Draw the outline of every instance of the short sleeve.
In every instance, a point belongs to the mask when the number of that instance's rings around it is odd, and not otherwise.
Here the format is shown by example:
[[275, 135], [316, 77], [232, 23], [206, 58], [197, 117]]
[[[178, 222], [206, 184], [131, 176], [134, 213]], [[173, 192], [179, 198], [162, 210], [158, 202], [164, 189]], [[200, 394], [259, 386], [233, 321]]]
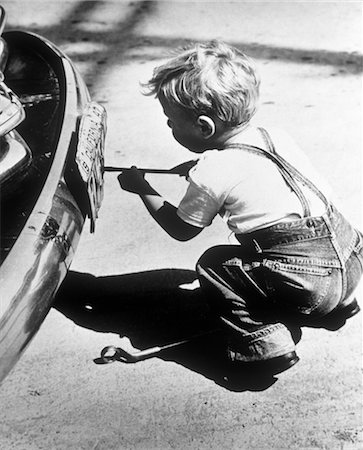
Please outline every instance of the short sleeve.
[[178, 207], [177, 213], [180, 218], [191, 225], [202, 228], [210, 225], [217, 214], [219, 210], [219, 206], [216, 200], [204, 190], [192, 182], [191, 181], [186, 192]]

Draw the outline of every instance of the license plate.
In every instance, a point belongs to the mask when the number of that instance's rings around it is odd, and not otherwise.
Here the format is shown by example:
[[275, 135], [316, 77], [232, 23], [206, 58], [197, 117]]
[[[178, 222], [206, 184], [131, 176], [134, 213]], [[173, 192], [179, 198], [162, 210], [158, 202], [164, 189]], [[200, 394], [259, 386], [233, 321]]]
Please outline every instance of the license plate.
[[104, 182], [103, 178], [104, 160], [104, 147], [106, 131], [106, 111], [102, 106], [95, 102], [90, 102], [86, 107], [81, 118], [78, 135], [78, 141], [76, 155], [76, 161], [82, 179], [86, 187], [89, 203], [89, 212], [91, 233], [95, 227], [95, 221], [98, 216], [98, 212], [102, 202], [103, 196], [103, 188]]

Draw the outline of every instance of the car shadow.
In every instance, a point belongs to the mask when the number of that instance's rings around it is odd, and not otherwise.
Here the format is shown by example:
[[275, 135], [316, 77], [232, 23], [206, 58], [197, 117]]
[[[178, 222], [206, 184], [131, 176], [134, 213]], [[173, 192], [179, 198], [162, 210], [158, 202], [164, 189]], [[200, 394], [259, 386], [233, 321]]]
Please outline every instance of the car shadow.
[[[228, 390], [237, 392], [265, 390], [275, 382], [276, 378], [254, 373], [246, 373], [232, 367], [226, 358], [223, 334], [219, 331], [209, 309], [207, 301], [202, 295], [199, 288], [190, 289], [191, 285], [196, 279], [195, 271], [183, 269], [162, 269], [121, 275], [97, 277], [90, 274], [70, 271], [55, 298], [54, 308], [78, 325], [98, 332], [117, 333], [121, 337], [127, 337], [135, 349], [144, 350], [151, 347], [167, 345], [194, 336], [199, 336], [185, 344], [159, 352], [156, 357], [166, 361], [173, 361], [211, 380]], [[100, 357], [94, 361], [100, 363]]]

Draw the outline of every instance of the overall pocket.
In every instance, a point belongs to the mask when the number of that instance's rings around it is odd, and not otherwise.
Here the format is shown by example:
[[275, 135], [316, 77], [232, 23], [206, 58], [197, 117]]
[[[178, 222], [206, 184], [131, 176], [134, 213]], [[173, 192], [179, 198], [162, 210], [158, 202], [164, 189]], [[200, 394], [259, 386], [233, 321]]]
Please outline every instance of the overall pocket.
[[338, 269], [327, 267], [314, 266], [310, 264], [302, 264], [290, 263], [285, 259], [284, 261], [264, 259], [262, 263], [267, 291], [277, 307], [287, 314], [320, 315], [330, 308], [329, 304], [336, 304], [341, 294], [341, 288], [339, 280], [339, 273]]

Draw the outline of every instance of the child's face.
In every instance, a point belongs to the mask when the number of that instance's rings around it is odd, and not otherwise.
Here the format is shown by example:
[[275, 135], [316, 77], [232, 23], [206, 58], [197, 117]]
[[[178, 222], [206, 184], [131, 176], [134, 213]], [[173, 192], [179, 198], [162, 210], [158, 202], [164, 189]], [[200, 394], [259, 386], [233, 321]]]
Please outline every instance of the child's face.
[[206, 148], [207, 143], [204, 138], [195, 116], [191, 113], [175, 104], [168, 102], [162, 94], [158, 98], [165, 114], [168, 119], [166, 124], [171, 128], [173, 136], [181, 145], [196, 153], [203, 152]]

